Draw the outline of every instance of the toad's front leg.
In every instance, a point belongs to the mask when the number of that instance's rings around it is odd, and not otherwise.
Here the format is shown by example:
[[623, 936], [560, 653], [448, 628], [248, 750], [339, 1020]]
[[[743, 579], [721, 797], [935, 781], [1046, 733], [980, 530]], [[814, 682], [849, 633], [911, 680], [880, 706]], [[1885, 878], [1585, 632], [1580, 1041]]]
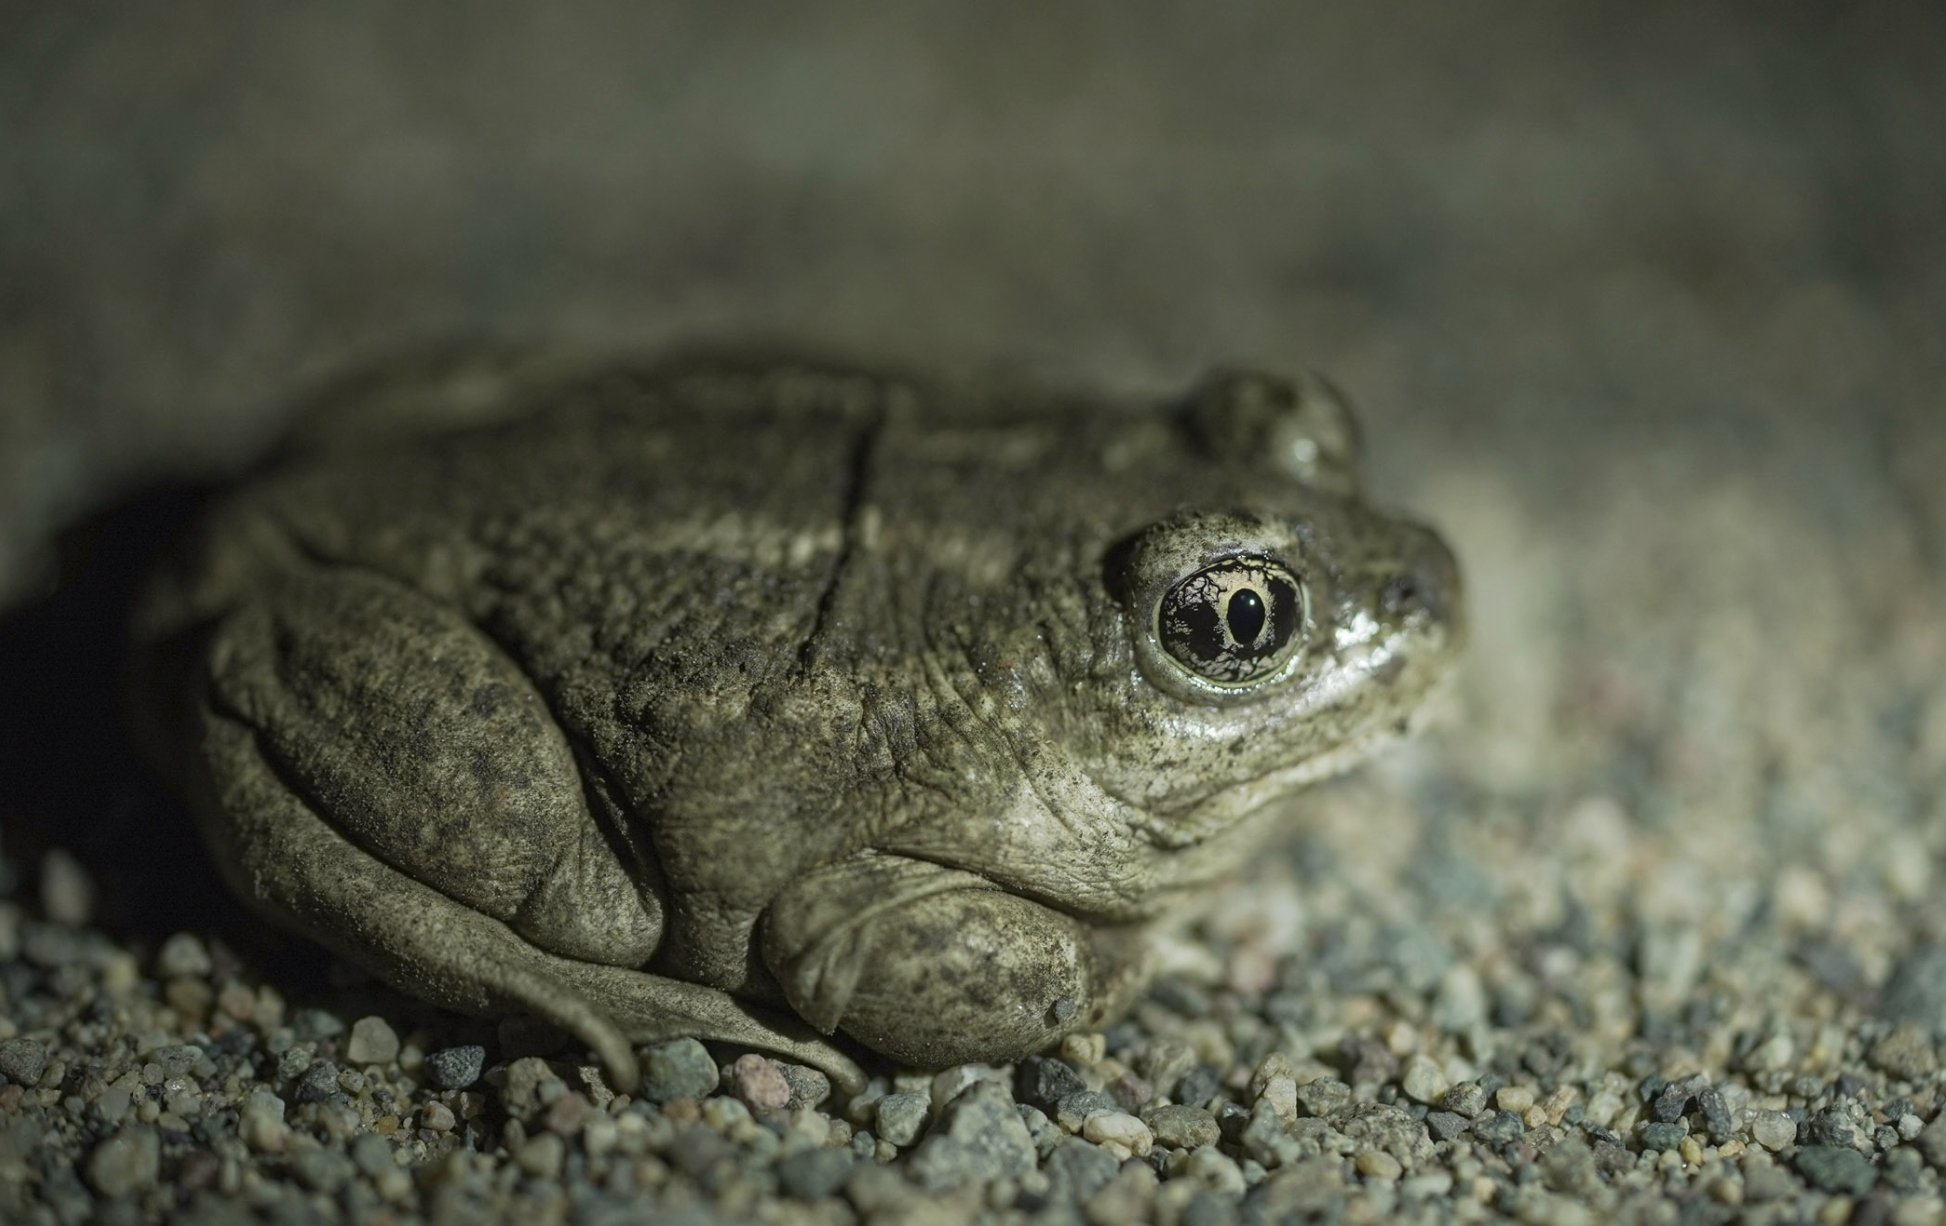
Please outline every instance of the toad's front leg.
[[1097, 1026], [1123, 1012], [1146, 981], [1146, 929], [1139, 925], [1101, 926], [1009, 893], [972, 874], [890, 855], [865, 853], [801, 877], [768, 911], [764, 920], [763, 955], [793, 1008], [825, 1034], [841, 1030], [876, 1050], [919, 1067], [1014, 1060], [1044, 1047], [1070, 1031]]
[[202, 816], [208, 838], [233, 888], [259, 908], [373, 971], [392, 985], [439, 1004], [476, 1012], [529, 1012], [559, 1024], [590, 1044], [621, 1083], [634, 1083], [632, 1042], [685, 1035], [758, 1045], [824, 1068], [849, 1087], [862, 1081], [854, 1064], [799, 1025], [763, 1018], [723, 992], [642, 972], [662, 936], [662, 912], [647, 858], [619, 851], [622, 835], [596, 822], [575, 755], [540, 697], [511, 661], [456, 613], [388, 579], [357, 571], [305, 570], [281, 578], [223, 618], [210, 641], [202, 702]]

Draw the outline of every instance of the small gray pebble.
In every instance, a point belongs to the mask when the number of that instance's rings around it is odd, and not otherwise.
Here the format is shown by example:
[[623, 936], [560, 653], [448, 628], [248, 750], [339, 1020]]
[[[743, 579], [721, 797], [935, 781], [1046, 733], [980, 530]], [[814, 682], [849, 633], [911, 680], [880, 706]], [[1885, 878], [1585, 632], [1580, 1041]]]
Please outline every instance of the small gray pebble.
[[786, 1106], [787, 1110], [797, 1110], [817, 1107], [829, 1098], [831, 1091], [831, 1082], [825, 1074], [807, 1066], [777, 1062], [777, 1067], [790, 1088], [791, 1096]]
[[1037, 1168], [1037, 1149], [1005, 1086], [993, 1080], [978, 1080], [945, 1106], [935, 1127], [914, 1153], [909, 1166], [910, 1174], [929, 1192], [939, 1192], [971, 1182], [988, 1182], [1001, 1178], [1015, 1179]]
[[1120, 1170], [1120, 1162], [1099, 1146], [1082, 1139], [1070, 1137], [1058, 1145], [1046, 1159], [1044, 1169], [1052, 1184], [1051, 1195], [1072, 1202], [1085, 1201], [1113, 1179]]
[[1848, 1148], [1854, 1146], [1856, 1134], [1852, 1121], [1843, 1109], [1833, 1106], [1818, 1112], [1811, 1120], [1808, 1127], [1809, 1139], [1815, 1145]]
[[930, 1108], [930, 1102], [927, 1096], [915, 1093], [896, 1093], [880, 1098], [874, 1107], [877, 1136], [891, 1144], [902, 1148], [913, 1143], [924, 1128]]
[[1897, 963], [1886, 984], [1879, 1010], [1880, 1016], [1892, 1021], [1915, 1023], [1930, 1030], [1946, 1029], [1946, 946], [1927, 944], [1915, 948]]
[[321, 1060], [312, 1065], [298, 1080], [293, 1093], [295, 1100], [301, 1103], [314, 1103], [327, 1101], [333, 1096], [343, 1092], [339, 1082], [339, 1070], [333, 1062]]
[[204, 1056], [203, 1048], [188, 1044], [159, 1046], [149, 1053], [147, 1059], [159, 1065], [167, 1078], [187, 1075], [202, 1063]]
[[1501, 1110], [1484, 1119], [1476, 1121], [1473, 1125], [1473, 1132], [1475, 1136], [1491, 1145], [1500, 1145], [1510, 1143], [1524, 1135], [1525, 1127], [1521, 1117], [1513, 1111]]
[[1105, 1093], [1085, 1089], [1063, 1097], [1057, 1105], [1054, 1115], [1056, 1122], [1064, 1131], [1075, 1133], [1079, 1131], [1089, 1116], [1106, 1112], [1117, 1112], [1121, 1110], [1120, 1103]]
[[694, 1039], [680, 1039], [647, 1048], [642, 1056], [642, 1094], [652, 1102], [661, 1103], [681, 1098], [701, 1098], [715, 1090], [719, 1084], [720, 1072], [713, 1058], [703, 1044]]
[[461, 1045], [438, 1050], [427, 1055], [424, 1064], [425, 1071], [432, 1084], [442, 1089], [461, 1090], [468, 1088], [479, 1080], [485, 1064], [486, 1051], [483, 1045]]
[[1436, 1140], [1445, 1141], [1451, 1140], [1467, 1130], [1471, 1123], [1466, 1117], [1451, 1111], [1434, 1111], [1425, 1116], [1425, 1123], [1430, 1133]]
[[1927, 1163], [1939, 1170], [1946, 1171], [1946, 1114], [1940, 1114], [1921, 1130], [1916, 1141], [1917, 1147]]
[[369, 1178], [375, 1178], [388, 1170], [395, 1169], [397, 1165], [392, 1144], [380, 1134], [367, 1132], [359, 1135], [351, 1145], [350, 1156], [357, 1168]]
[[1655, 1120], [1665, 1124], [1672, 1124], [1685, 1114], [1693, 1096], [1686, 1084], [1678, 1083], [1665, 1088], [1655, 1099], [1651, 1108]]
[[1659, 1121], [1653, 1121], [1643, 1125], [1640, 1134], [1643, 1148], [1647, 1150], [1664, 1151], [1675, 1150], [1687, 1133], [1682, 1124]]
[[1443, 1097], [1442, 1104], [1448, 1111], [1463, 1116], [1470, 1120], [1478, 1117], [1486, 1107], [1487, 1095], [1483, 1086], [1476, 1082], [1462, 1082], [1451, 1087]]
[[311, 1066], [315, 1059], [316, 1049], [315, 1044], [307, 1042], [295, 1044], [285, 1050], [278, 1056], [277, 1067], [277, 1080], [292, 1081], [302, 1076]]
[[290, 1025], [294, 1036], [301, 1042], [314, 1042], [344, 1034], [348, 1025], [334, 1014], [324, 1009], [307, 1007], [296, 1011], [292, 1017]]
[[0, 1041], [0, 1072], [13, 1084], [32, 1087], [40, 1080], [48, 1062], [48, 1050], [45, 1044], [36, 1040], [17, 1038]]
[[1735, 1134], [1735, 1123], [1720, 1092], [1713, 1088], [1706, 1088], [1698, 1093], [1696, 1102], [1712, 1141], [1719, 1144], [1729, 1141]]
[[1029, 1056], [1016, 1066], [1014, 1093], [1019, 1101], [1052, 1113], [1063, 1097], [1086, 1090], [1086, 1086], [1079, 1074], [1066, 1062], [1055, 1057]]
[[1222, 1070], [1204, 1063], [1193, 1068], [1178, 1083], [1172, 1095], [1178, 1102], [1193, 1106], [1204, 1106], [1222, 1090]]
[[1352, 1094], [1351, 1086], [1336, 1078], [1322, 1077], [1298, 1088], [1297, 1099], [1308, 1114], [1320, 1118], [1328, 1118], [1342, 1110], [1349, 1104]]
[[1887, 1185], [1896, 1191], [1907, 1194], [1917, 1193], [1924, 1186], [1923, 1165], [1920, 1154], [1912, 1148], [1902, 1146], [1889, 1152], [1886, 1156], [1881, 1177]]
[[1794, 1159], [1795, 1169], [1813, 1186], [1824, 1191], [1861, 1197], [1869, 1193], [1877, 1178], [1877, 1172], [1866, 1158], [1855, 1149], [1812, 1145], [1799, 1148]]
[[775, 1167], [780, 1185], [788, 1195], [804, 1201], [816, 1201], [832, 1196], [841, 1189], [857, 1163], [850, 1150], [821, 1148], [798, 1152], [780, 1160]]

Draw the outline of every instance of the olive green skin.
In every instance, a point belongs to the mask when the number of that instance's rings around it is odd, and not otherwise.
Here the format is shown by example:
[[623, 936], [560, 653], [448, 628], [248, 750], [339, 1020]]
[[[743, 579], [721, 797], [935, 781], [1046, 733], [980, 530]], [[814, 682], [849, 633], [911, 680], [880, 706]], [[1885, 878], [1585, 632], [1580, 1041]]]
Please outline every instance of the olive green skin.
[[[682, 1035], [746, 1043], [823, 1067], [849, 1087], [861, 1076], [833, 1033], [915, 1066], [1013, 1059], [1116, 1015], [1143, 985], [1148, 931], [1178, 903], [1224, 877], [1260, 846], [1281, 795], [1349, 764], [1404, 724], [1458, 650], [1459, 583], [1437, 536], [1362, 501], [1351, 415], [1321, 380], [1220, 376], [1180, 404], [1149, 409], [1071, 401], [954, 400], [898, 381], [798, 364], [572, 378], [510, 370], [432, 375], [366, 389], [384, 429], [346, 426], [261, 475], [210, 514], [196, 551], [158, 585], [142, 629], [183, 753], [175, 759], [213, 854], [242, 898], [406, 991], [459, 1010], [540, 1015], [585, 1039], [622, 1084], [635, 1079], [633, 1044]], [[1183, 667], [1158, 635], [1156, 605], [1189, 572], [1236, 554], [1273, 558], [1304, 586], [1301, 640], [1268, 683], [1219, 687]]]

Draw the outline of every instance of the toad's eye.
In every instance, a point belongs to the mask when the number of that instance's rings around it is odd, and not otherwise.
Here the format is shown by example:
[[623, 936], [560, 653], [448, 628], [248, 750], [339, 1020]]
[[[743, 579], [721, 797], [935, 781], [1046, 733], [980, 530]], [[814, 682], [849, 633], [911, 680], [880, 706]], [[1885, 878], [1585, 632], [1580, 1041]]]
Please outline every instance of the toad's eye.
[[1227, 559], [1192, 573], [1166, 592], [1156, 608], [1156, 634], [1170, 658], [1203, 680], [1225, 686], [1244, 687], [1276, 673], [1294, 652], [1303, 618], [1302, 585], [1286, 568], [1268, 558], [1247, 556]]

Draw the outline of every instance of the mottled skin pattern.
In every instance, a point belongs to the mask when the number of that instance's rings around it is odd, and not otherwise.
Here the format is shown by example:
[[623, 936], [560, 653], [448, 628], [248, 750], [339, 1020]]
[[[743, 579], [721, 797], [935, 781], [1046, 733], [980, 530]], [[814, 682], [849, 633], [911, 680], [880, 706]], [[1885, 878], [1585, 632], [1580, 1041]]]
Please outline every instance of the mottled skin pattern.
[[[945, 402], [899, 382], [795, 364], [564, 380], [471, 374], [472, 422], [331, 437], [251, 483], [210, 517], [197, 554], [160, 585], [143, 627], [184, 739], [176, 761], [215, 855], [243, 898], [407, 991], [456, 1009], [537, 1014], [578, 1034], [625, 1084], [634, 1081], [632, 1044], [684, 1034], [763, 1046], [859, 1083], [833, 1033], [914, 1065], [1012, 1059], [1122, 1010], [1144, 981], [1145, 931], [1176, 903], [1231, 871], [1261, 843], [1271, 799], [1349, 763], [1404, 722], [1457, 650], [1457, 575], [1438, 538], [1360, 500], [1351, 417], [1321, 381], [1225, 376], [1167, 412], [1065, 402], [1018, 406]], [[1301, 580], [1306, 598], [1295, 655], [1263, 684], [1226, 689], [1183, 669], [1156, 636], [1156, 605], [1187, 574], [1233, 555], [1266, 556]], [[451, 374], [381, 394], [450, 417]]]

